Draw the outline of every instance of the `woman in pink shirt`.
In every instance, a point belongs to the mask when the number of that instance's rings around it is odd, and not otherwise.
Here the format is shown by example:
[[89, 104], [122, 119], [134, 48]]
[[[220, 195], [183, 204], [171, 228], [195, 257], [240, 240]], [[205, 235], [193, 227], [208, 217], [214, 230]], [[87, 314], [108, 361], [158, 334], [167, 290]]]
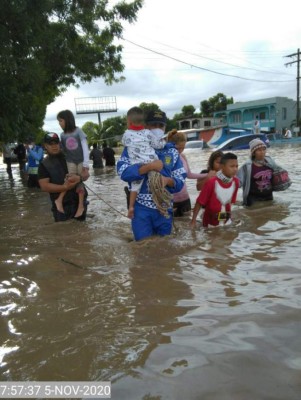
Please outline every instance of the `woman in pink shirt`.
[[[185, 134], [174, 129], [173, 130], [169, 132], [167, 137], [167, 141], [174, 143], [176, 148], [180, 154], [180, 158], [183, 164], [184, 169], [187, 174], [187, 178], [192, 179], [200, 179], [206, 177], [207, 173], [203, 174], [199, 174], [191, 172], [187, 159], [184, 154], [182, 154], [185, 148], [186, 143], [187, 139]], [[173, 207], [174, 213], [174, 217], [182, 217], [186, 213], [190, 214], [191, 208], [191, 203], [186, 183], [185, 182], [181, 191], [174, 194], [173, 198], [174, 202]]]

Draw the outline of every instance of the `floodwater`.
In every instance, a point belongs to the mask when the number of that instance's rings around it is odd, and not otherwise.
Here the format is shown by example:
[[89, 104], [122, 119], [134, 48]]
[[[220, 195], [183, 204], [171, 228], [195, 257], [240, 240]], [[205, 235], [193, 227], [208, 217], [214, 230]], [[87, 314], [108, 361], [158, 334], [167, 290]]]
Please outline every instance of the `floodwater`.
[[[129, 220], [121, 214], [127, 213], [123, 185], [114, 169], [105, 169], [91, 176], [88, 182], [90, 203], [86, 222], [69, 221], [55, 224], [52, 220], [48, 195], [37, 190], [26, 188], [16, 165], [13, 166], [13, 180], [8, 178], [4, 165], [0, 165], [0, 202], [1, 206], [0, 271], [0, 378], [7, 381], [112, 381], [112, 399], [177, 400], [188, 399], [214, 400], [301, 399], [301, 296], [300, 237], [301, 215], [300, 210], [301, 180], [300, 145], [269, 148], [268, 153], [289, 170], [293, 183], [288, 191], [276, 193], [274, 202], [246, 210], [240, 205], [234, 206], [235, 225], [225, 228], [200, 229], [194, 232], [189, 229], [189, 218], [177, 219], [172, 237], [156, 238], [140, 243], [133, 243]], [[204, 150], [200, 155], [189, 154], [190, 167], [195, 173], [205, 168], [211, 150]], [[197, 195], [194, 180], [189, 180], [188, 185], [193, 203]], [[248, 157], [248, 151], [239, 151], [240, 164]]]

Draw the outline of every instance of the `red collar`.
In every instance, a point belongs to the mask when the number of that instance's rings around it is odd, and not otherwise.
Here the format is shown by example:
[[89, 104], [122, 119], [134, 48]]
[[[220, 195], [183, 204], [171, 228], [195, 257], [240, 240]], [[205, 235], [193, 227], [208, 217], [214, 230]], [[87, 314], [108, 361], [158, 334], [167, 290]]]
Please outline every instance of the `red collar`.
[[130, 124], [128, 128], [132, 130], [138, 131], [144, 129], [144, 126], [143, 125], [139, 126], [140, 125], [134, 125]]

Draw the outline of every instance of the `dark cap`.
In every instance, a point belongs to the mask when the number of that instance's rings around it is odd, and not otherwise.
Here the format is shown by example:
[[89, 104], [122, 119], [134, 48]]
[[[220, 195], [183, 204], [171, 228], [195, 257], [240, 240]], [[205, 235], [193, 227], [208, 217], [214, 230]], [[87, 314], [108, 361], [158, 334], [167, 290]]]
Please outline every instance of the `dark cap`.
[[158, 123], [166, 125], [167, 121], [167, 118], [165, 112], [161, 111], [150, 111], [147, 115], [145, 121], [148, 124]]
[[53, 143], [58, 144], [60, 142], [60, 138], [59, 138], [58, 134], [54, 133], [46, 133], [44, 137], [44, 143], [48, 144], [52, 144]]

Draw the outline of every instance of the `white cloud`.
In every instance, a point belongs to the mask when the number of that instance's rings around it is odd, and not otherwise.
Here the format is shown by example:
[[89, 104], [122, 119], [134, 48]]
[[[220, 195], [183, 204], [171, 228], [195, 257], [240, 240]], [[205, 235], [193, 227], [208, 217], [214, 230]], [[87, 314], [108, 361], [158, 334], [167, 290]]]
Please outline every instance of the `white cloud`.
[[[180, 111], [183, 105], [191, 104], [198, 108], [201, 101], [221, 92], [237, 101], [244, 101], [277, 96], [296, 98], [296, 64], [287, 69], [283, 64], [295, 60], [284, 56], [295, 53], [300, 45], [301, 29], [298, 12], [294, 12], [296, 6], [294, 0], [287, 0], [285, 4], [255, 0], [246, 7], [240, 0], [201, 2], [197, 0], [188, 0], [181, 2], [170, 0], [145, 0], [143, 8], [139, 12], [137, 22], [133, 25], [126, 25], [124, 38], [146, 48], [145, 49], [123, 41], [124, 48], [123, 59], [126, 68], [123, 74], [126, 78], [125, 82], [107, 87], [101, 79], [89, 84], [81, 85], [79, 89], [71, 88], [48, 107], [44, 129], [59, 131], [55, 116], [60, 110], [68, 108], [75, 112], [74, 98], [83, 97], [116, 96], [118, 113], [103, 114], [102, 118], [125, 114], [127, 109], [142, 102], [154, 102], [167, 112], [169, 117]], [[98, 122], [97, 115], [76, 116], [77, 125], [81, 125], [88, 120]], [[203, 69], [214, 71], [224, 75], [214, 74]], [[159, 52], [174, 59], [162, 56]], [[237, 77], [253, 79], [245, 80]], [[146, 50], [153, 49], [156, 53]]]

